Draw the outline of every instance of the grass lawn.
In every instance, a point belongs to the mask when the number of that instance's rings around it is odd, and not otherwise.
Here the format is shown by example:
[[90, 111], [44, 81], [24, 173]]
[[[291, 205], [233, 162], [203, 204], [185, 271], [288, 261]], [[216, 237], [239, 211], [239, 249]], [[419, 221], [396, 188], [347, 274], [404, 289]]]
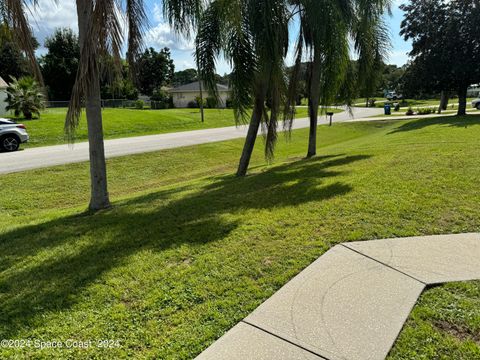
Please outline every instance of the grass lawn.
[[469, 282], [465, 283], [455, 283], [433, 288], [424, 293], [411, 315], [393, 350], [390, 355], [389, 360], [445, 359], [465, 360], [480, 359], [480, 282]]
[[[83, 213], [88, 200], [88, 164], [76, 164], [1, 176], [0, 221], [0, 339], [79, 340], [119, 340], [121, 346], [108, 349], [0, 349], [0, 358], [41, 358], [110, 359], [131, 358], [190, 359], [198, 354], [271, 295], [296, 274], [334, 245], [341, 242], [407, 236], [480, 231], [480, 193], [478, 189], [480, 149], [480, 116], [340, 124], [319, 127], [320, 156], [311, 160], [303, 160], [309, 130], [294, 131], [288, 143], [282, 135], [274, 164], [266, 165], [263, 158], [260, 139], [252, 160], [252, 174], [243, 180], [232, 177], [243, 143], [243, 139], [113, 159], [108, 164], [113, 209], [93, 215]], [[433, 289], [424, 296], [392, 354], [395, 359], [435, 359], [446, 358], [465, 359], [479, 358], [480, 345], [466, 337], [456, 337], [448, 333], [449, 326], [459, 326], [471, 333], [478, 333], [479, 283], [470, 283]], [[436, 334], [444, 346], [437, 350], [432, 347], [432, 334]], [[442, 320], [442, 328], [424, 328], [437, 321], [435, 316]]]
[[[105, 139], [109, 139], [184, 131], [231, 126], [235, 125], [233, 110], [205, 109], [205, 123], [201, 123], [199, 109], [140, 110], [130, 109], [105, 109], [103, 113]], [[25, 124], [31, 138], [28, 144], [23, 145], [23, 147], [34, 147], [59, 144], [65, 143], [64, 128], [66, 109], [48, 109], [39, 119], [29, 121], [22, 119], [16, 120]], [[84, 113], [77, 132], [76, 141], [87, 141], [87, 126]], [[308, 108], [297, 108], [297, 118], [308, 117]], [[342, 110], [333, 109], [334, 112], [341, 112]]]

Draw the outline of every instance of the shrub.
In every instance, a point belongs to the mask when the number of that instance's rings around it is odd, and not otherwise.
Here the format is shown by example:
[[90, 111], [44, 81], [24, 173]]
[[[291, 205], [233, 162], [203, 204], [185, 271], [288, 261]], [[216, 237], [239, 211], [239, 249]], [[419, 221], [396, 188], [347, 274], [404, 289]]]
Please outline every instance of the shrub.
[[15, 116], [17, 117], [21, 114], [28, 120], [32, 119], [34, 113], [40, 118], [40, 111], [45, 108], [44, 96], [40, 89], [39, 84], [35, 81], [33, 77], [28, 76], [18, 79], [11, 77], [12, 82], [7, 89], [7, 100], [8, 105], [6, 108], [7, 111], [13, 111]]
[[418, 109], [417, 112], [418, 115], [426, 115], [434, 113], [434, 109], [432, 108], [420, 108], [422, 109]]
[[187, 105], [188, 108], [197, 108], [199, 107], [197, 102], [195, 101], [190, 101]]
[[212, 97], [207, 97], [206, 100], [206, 107], [212, 109], [217, 107], [218, 103], [216, 98]]
[[376, 101], [376, 99], [370, 99], [368, 102], [368, 106], [371, 107], [375, 107]]
[[202, 103], [202, 101], [200, 97], [196, 97], [195, 100], [198, 108], [201, 106], [199, 105], [203, 103], [203, 108], [204, 107], [206, 107], [207, 103], [206, 105], [206, 101], [204, 98]]
[[156, 90], [155, 90], [150, 99], [152, 100], [152, 109], [166, 109], [170, 108], [173, 103], [173, 98], [165, 91], [158, 89]]
[[135, 108], [139, 110], [140, 110], [144, 109], [144, 106], [145, 104], [143, 100], [137, 100], [135, 103]]
[[407, 116], [411, 116], [415, 114], [412, 108], [410, 107], [409, 107], [406, 113]]

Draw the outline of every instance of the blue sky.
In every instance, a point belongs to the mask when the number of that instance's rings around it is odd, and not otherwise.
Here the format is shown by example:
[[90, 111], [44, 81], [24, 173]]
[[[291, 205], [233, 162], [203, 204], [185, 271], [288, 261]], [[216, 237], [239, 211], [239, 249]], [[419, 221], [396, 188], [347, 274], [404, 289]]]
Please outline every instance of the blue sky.
[[[193, 47], [191, 41], [180, 38], [173, 33], [162, 17], [161, 6], [161, 0], [146, 0], [147, 12], [149, 16], [151, 26], [146, 36], [146, 45], [159, 49], [165, 47], [170, 47], [177, 71], [187, 68], [194, 67], [194, 63], [192, 55]], [[43, 45], [44, 39], [52, 33], [56, 27], [69, 27], [77, 31], [76, 17], [75, 0], [60, 0], [57, 4], [52, 0], [39, 0], [39, 5], [33, 15], [30, 15], [30, 21], [33, 29], [40, 43]], [[394, 0], [393, 17], [385, 17], [389, 26], [392, 40], [392, 48], [390, 52], [389, 63], [400, 65], [405, 64], [408, 58], [407, 54], [410, 49], [410, 44], [405, 42], [399, 35], [402, 12], [398, 7], [400, 3], [405, 2], [400, 0]], [[230, 71], [228, 64], [224, 61], [220, 60], [218, 63], [218, 73], [222, 74]], [[38, 52], [40, 54], [44, 53], [46, 49], [40, 48]]]

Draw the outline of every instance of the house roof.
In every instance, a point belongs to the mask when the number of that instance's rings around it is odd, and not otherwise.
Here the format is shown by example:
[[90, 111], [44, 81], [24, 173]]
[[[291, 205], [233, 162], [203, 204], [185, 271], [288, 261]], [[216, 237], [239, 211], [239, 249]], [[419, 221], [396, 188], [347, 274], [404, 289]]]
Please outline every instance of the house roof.
[[[200, 83], [198, 82], [195, 82], [188, 84], [177, 87], [173, 89], [172, 89], [168, 91], [172, 93], [185, 92], [199, 92], [200, 90]], [[226, 92], [230, 91], [228, 87], [228, 86], [217, 84], [217, 90], [220, 92]], [[206, 86], [202, 82], [202, 87], [206, 92]]]
[[0, 89], [6, 89], [8, 86], [8, 84], [3, 80], [4, 79], [0, 77]]

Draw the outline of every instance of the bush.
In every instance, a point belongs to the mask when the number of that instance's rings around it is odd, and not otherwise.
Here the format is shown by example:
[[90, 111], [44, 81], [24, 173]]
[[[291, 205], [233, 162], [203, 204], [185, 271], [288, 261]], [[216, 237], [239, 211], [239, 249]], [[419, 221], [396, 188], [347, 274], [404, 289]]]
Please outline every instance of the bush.
[[409, 107], [406, 113], [407, 116], [411, 116], [415, 114], [412, 108], [410, 107]]
[[139, 110], [140, 110], [144, 109], [144, 106], [145, 104], [143, 100], [137, 100], [135, 103], [135, 108]]
[[421, 108], [423, 109], [418, 109], [417, 112], [418, 115], [428, 115], [433, 113], [436, 111], [432, 108]]
[[204, 107], [206, 107], [207, 103], [206, 105], [206, 101], [204, 98], [202, 103], [202, 101], [200, 97], [196, 97], [195, 99], [197, 106], [195, 107], [199, 108], [201, 106], [199, 105], [203, 103], [203, 108]]
[[218, 103], [216, 98], [212, 97], [207, 97], [206, 100], [206, 107], [212, 109], [217, 108]]
[[151, 103], [151, 108], [154, 109], [166, 109], [170, 108], [173, 103], [173, 99], [168, 92], [158, 89], [156, 90], [155, 90], [150, 98], [152, 102]]
[[199, 107], [197, 102], [195, 101], [190, 101], [187, 105], [188, 108], [197, 108]]
[[376, 101], [376, 99], [370, 99], [368, 102], [368, 107], [375, 107]]

